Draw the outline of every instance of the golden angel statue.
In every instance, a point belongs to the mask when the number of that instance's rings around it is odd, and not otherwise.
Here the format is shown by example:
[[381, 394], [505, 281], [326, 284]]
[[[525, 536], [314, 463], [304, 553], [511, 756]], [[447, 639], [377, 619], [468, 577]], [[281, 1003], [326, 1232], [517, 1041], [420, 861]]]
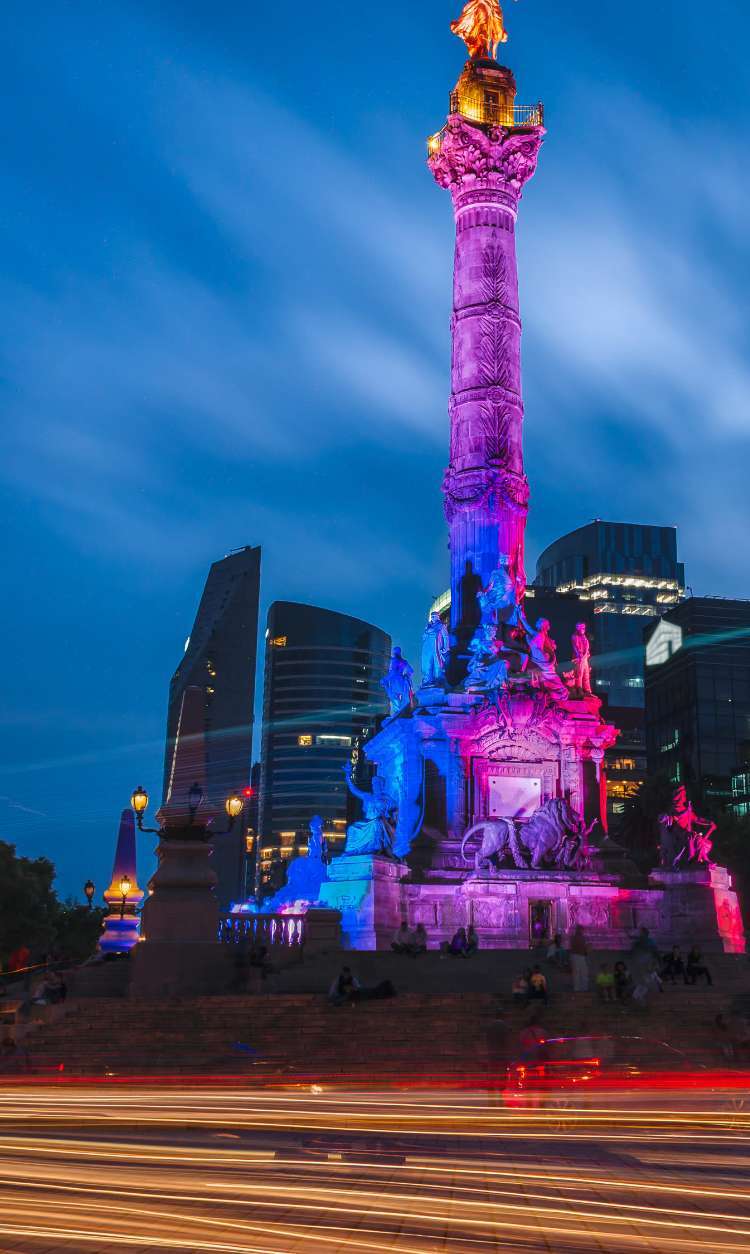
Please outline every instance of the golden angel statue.
[[464, 40], [471, 58], [488, 57], [495, 59], [499, 44], [507, 42], [508, 36], [504, 23], [503, 13], [498, 0], [468, 0], [458, 20], [451, 24], [451, 31]]

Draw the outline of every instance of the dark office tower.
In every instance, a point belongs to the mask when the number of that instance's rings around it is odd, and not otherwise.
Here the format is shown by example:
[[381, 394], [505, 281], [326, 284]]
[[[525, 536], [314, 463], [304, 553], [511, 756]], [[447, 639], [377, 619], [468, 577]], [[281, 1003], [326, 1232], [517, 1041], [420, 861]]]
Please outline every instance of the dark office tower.
[[644, 707], [643, 634], [647, 619], [657, 617], [678, 603], [684, 594], [684, 567], [677, 559], [677, 538], [675, 528], [622, 523], [610, 523], [597, 520], [558, 539], [545, 550], [537, 561], [535, 584], [574, 594], [591, 605], [594, 617], [592, 656], [594, 684], [597, 694], [608, 699], [611, 714], [613, 707]]
[[[207, 750], [207, 797], [204, 804], [216, 812], [215, 827], [221, 831], [227, 824], [223, 803], [229, 793], [247, 788], [250, 780], [257, 643], [261, 548], [245, 546], [211, 566], [190, 637], [186, 642], [184, 655], [170, 684], [163, 792], [167, 796], [182, 695], [187, 686], [199, 686], [205, 693], [205, 726]], [[217, 894], [222, 909], [244, 896], [246, 841], [245, 823], [240, 819], [231, 833], [215, 839], [212, 865], [218, 876]]]
[[307, 846], [309, 818], [318, 813], [324, 820], [324, 831], [333, 852], [343, 844], [348, 814], [348, 793], [342, 767], [349, 760], [357, 767], [361, 743], [374, 731], [377, 720], [388, 711], [381, 680], [388, 668], [391, 643], [389, 635], [369, 623], [335, 612], [303, 604], [276, 602], [269, 609], [266, 636], [263, 738], [261, 760], [260, 814], [260, 844], [257, 868], [259, 890], [265, 894], [283, 879], [283, 863]]
[[748, 772], [750, 741], [750, 601], [693, 596], [663, 616], [646, 634], [646, 725], [649, 772], [666, 771], [675, 784], [684, 783], [695, 801], [735, 807], [742, 814], [749, 798], [743, 782]]

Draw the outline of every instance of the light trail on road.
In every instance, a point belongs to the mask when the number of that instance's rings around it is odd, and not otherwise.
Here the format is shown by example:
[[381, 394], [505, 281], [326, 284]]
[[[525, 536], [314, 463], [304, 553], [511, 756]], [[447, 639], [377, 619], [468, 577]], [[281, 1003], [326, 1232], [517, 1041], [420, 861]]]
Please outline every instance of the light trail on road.
[[409, 1254], [507, 1249], [559, 1251], [746, 1251], [750, 1246], [749, 1138], [750, 1109], [745, 1113], [745, 1092], [680, 1091], [597, 1092], [571, 1105], [568, 1095], [532, 1094], [512, 1109], [488, 1093], [275, 1090], [34, 1085], [0, 1089], [0, 1250], [166, 1250], [272, 1254], [387, 1251]]

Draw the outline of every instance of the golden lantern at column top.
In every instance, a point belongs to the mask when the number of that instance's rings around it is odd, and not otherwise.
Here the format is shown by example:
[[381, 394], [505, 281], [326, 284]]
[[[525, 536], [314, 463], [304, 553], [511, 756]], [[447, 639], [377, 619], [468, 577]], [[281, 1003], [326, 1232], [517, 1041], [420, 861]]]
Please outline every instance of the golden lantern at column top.
[[508, 41], [508, 35], [504, 22], [503, 12], [498, 0], [467, 0], [459, 18], [451, 24], [451, 31], [464, 41], [472, 59], [495, 59], [499, 45]]
[[123, 898], [127, 897], [132, 887], [132, 881], [126, 873], [120, 880], [119, 884], [120, 892]]

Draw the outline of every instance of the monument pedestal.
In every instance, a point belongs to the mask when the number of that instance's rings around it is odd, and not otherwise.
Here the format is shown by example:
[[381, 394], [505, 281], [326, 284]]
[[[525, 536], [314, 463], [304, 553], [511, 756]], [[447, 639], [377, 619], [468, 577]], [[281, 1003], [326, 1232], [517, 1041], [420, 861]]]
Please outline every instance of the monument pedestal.
[[215, 894], [216, 876], [209, 863], [211, 845], [203, 839], [182, 839], [163, 834], [157, 850], [159, 865], [149, 884], [150, 894], [142, 910], [142, 939], [134, 950], [131, 995], [137, 997], [161, 997], [192, 996], [218, 991], [229, 986], [233, 974], [231, 949], [218, 941], [219, 909]]
[[695, 944], [704, 951], [721, 950], [726, 953], [746, 953], [746, 945], [740, 905], [728, 870], [712, 863], [697, 867], [673, 870], [658, 868], [649, 874], [649, 884], [660, 889], [671, 920], [672, 930], [672, 942], [688, 947]]
[[401, 881], [410, 873], [405, 865], [385, 856], [371, 855], [344, 855], [333, 860], [328, 868], [328, 881], [322, 885], [319, 899], [321, 904], [341, 912], [341, 930], [344, 948], [360, 950], [389, 949], [393, 935], [403, 919], [402, 909], [403, 903]]

